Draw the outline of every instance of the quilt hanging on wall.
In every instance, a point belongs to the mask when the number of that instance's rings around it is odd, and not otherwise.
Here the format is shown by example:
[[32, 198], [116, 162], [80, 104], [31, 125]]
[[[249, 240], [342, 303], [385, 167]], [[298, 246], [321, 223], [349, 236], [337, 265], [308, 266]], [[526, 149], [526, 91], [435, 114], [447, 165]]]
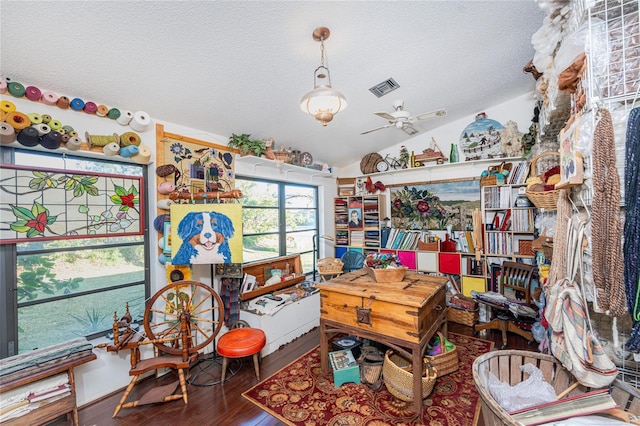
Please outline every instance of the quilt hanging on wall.
[[234, 179], [234, 154], [223, 146], [193, 139], [182, 140], [165, 136], [161, 142], [161, 150], [158, 150], [158, 163], [162, 165], [174, 165], [177, 171], [170, 176], [164, 177], [175, 185], [175, 191], [192, 193], [220, 191], [224, 192], [233, 190], [235, 186]]
[[0, 222], [0, 244], [34, 241], [140, 235], [144, 233], [144, 222], [142, 201], [143, 177], [99, 173], [4, 165], [0, 171], [0, 208], [2, 212]]
[[219, 264], [242, 263], [242, 206], [238, 204], [175, 204], [170, 206], [171, 230], [171, 263], [175, 265], [196, 264]]

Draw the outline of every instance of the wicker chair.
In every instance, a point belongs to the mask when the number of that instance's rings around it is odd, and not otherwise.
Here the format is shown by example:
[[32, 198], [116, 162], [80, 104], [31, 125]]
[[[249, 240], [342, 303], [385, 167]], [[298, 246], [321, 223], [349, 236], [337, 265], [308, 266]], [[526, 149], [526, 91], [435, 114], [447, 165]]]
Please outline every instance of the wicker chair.
[[[499, 280], [499, 292], [503, 295], [513, 298], [514, 297], [521, 301], [528, 307], [536, 308], [535, 304], [532, 304], [531, 291], [531, 286], [533, 275], [535, 270], [535, 266], [514, 262], [503, 262], [500, 273]], [[534, 340], [531, 332], [522, 329], [516, 323], [516, 318], [507, 305], [497, 303], [493, 303], [481, 298], [476, 297], [477, 301], [485, 305], [491, 310], [495, 317], [493, 320], [487, 323], [474, 325], [474, 333], [483, 330], [492, 329], [501, 330], [503, 343], [502, 349], [507, 348], [507, 332], [511, 332], [519, 335], [525, 338], [530, 343]]]

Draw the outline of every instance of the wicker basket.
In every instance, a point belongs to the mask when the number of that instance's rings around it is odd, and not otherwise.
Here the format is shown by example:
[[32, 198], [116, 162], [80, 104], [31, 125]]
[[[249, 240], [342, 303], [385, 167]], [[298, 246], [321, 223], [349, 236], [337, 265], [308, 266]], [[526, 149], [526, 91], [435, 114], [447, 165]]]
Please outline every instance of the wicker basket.
[[[538, 209], [557, 210], [557, 203], [559, 198], [560, 190], [556, 189], [548, 191], [536, 192], [529, 191], [527, 187], [525, 192], [527, 197]], [[540, 154], [532, 159], [529, 174], [530, 178], [537, 174], [537, 161], [545, 156], [553, 155], [560, 156], [559, 152], [553, 151], [549, 151]]]
[[322, 274], [337, 274], [342, 272], [344, 264], [340, 259], [329, 257], [318, 259], [318, 271]]
[[456, 323], [472, 327], [478, 322], [479, 316], [479, 310], [467, 310], [450, 307], [447, 311], [447, 321]]
[[376, 269], [368, 267], [365, 267], [365, 269], [369, 275], [374, 280], [379, 283], [387, 283], [402, 282], [406, 273], [407, 269], [406, 267], [390, 268]]
[[[481, 411], [485, 426], [518, 425], [508, 413], [498, 403], [490, 393], [488, 383], [490, 374], [493, 374], [501, 380], [513, 386], [529, 378], [520, 370], [520, 366], [530, 363], [540, 369], [546, 382], [552, 385], [557, 396], [565, 395], [570, 396], [583, 393], [591, 389], [578, 384], [576, 388], [566, 392], [576, 381], [569, 371], [565, 369], [555, 357], [545, 354], [519, 350], [500, 350], [483, 354], [475, 359], [472, 367], [474, 381], [480, 397], [482, 407]], [[616, 379], [613, 383], [611, 393], [614, 399], [622, 407], [636, 407], [640, 400], [640, 392], [626, 383]], [[637, 408], [631, 408], [630, 411], [637, 411]]]
[[436, 332], [440, 339], [440, 344], [444, 351], [441, 354], [433, 356], [425, 355], [425, 361], [431, 362], [431, 365], [436, 368], [438, 377], [440, 377], [454, 372], [459, 369], [459, 360], [457, 346], [453, 350], [447, 351], [446, 348], [444, 336], [441, 332]]
[[[413, 379], [412, 366], [411, 362], [389, 349], [385, 354], [383, 366], [383, 380], [387, 389], [394, 397], [407, 402], [413, 401]], [[437, 369], [431, 367], [427, 369], [427, 375], [422, 377], [422, 399], [427, 398], [434, 389], [437, 378]]]

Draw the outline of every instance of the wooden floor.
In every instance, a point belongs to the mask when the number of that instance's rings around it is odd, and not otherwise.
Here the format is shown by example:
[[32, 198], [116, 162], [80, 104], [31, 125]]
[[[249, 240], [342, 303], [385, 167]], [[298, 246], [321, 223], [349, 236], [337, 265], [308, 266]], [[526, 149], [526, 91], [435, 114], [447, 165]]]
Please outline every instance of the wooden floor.
[[[108, 397], [80, 408], [79, 417], [80, 425], [89, 426], [128, 425], [170, 425], [183, 424], [198, 425], [263, 426], [282, 425], [282, 423], [243, 398], [241, 394], [257, 383], [251, 360], [247, 359], [238, 373], [227, 380], [224, 385], [216, 384], [205, 386], [198, 386], [194, 383], [209, 384], [219, 381], [220, 375], [220, 366], [217, 360], [204, 360], [190, 369], [190, 384], [188, 388], [188, 402], [187, 406], [181, 400], [126, 409], [122, 409], [116, 418], [112, 418], [113, 411], [122, 395], [121, 390]], [[319, 344], [319, 327], [309, 332], [264, 358], [261, 364], [261, 378], [266, 378]], [[537, 345], [534, 341], [530, 346], [521, 336], [509, 334], [509, 349], [523, 349], [537, 352]], [[502, 345], [501, 336], [498, 331], [482, 331], [477, 337], [495, 341], [497, 350]], [[453, 323], [449, 323], [449, 332], [473, 336], [473, 328]], [[136, 385], [132, 394], [142, 394], [147, 389], [158, 383], [153, 377]], [[52, 424], [57, 425], [71, 424], [63, 418]], [[161, 384], [169, 381], [168, 374], [159, 380]]]

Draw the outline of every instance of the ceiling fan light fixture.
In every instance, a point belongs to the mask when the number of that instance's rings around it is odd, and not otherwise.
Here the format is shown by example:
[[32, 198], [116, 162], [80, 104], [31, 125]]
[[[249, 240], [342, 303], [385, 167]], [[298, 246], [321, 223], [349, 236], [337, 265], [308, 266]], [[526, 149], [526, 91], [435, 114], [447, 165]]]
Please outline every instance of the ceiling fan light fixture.
[[314, 72], [314, 89], [303, 96], [300, 102], [301, 109], [306, 113], [312, 116], [324, 126], [333, 119], [333, 116], [346, 108], [347, 102], [344, 95], [331, 87], [330, 74], [328, 67], [325, 66], [325, 54], [324, 41], [329, 37], [330, 33], [329, 29], [325, 27], [320, 27], [313, 31], [313, 38], [321, 43], [321, 64]]

